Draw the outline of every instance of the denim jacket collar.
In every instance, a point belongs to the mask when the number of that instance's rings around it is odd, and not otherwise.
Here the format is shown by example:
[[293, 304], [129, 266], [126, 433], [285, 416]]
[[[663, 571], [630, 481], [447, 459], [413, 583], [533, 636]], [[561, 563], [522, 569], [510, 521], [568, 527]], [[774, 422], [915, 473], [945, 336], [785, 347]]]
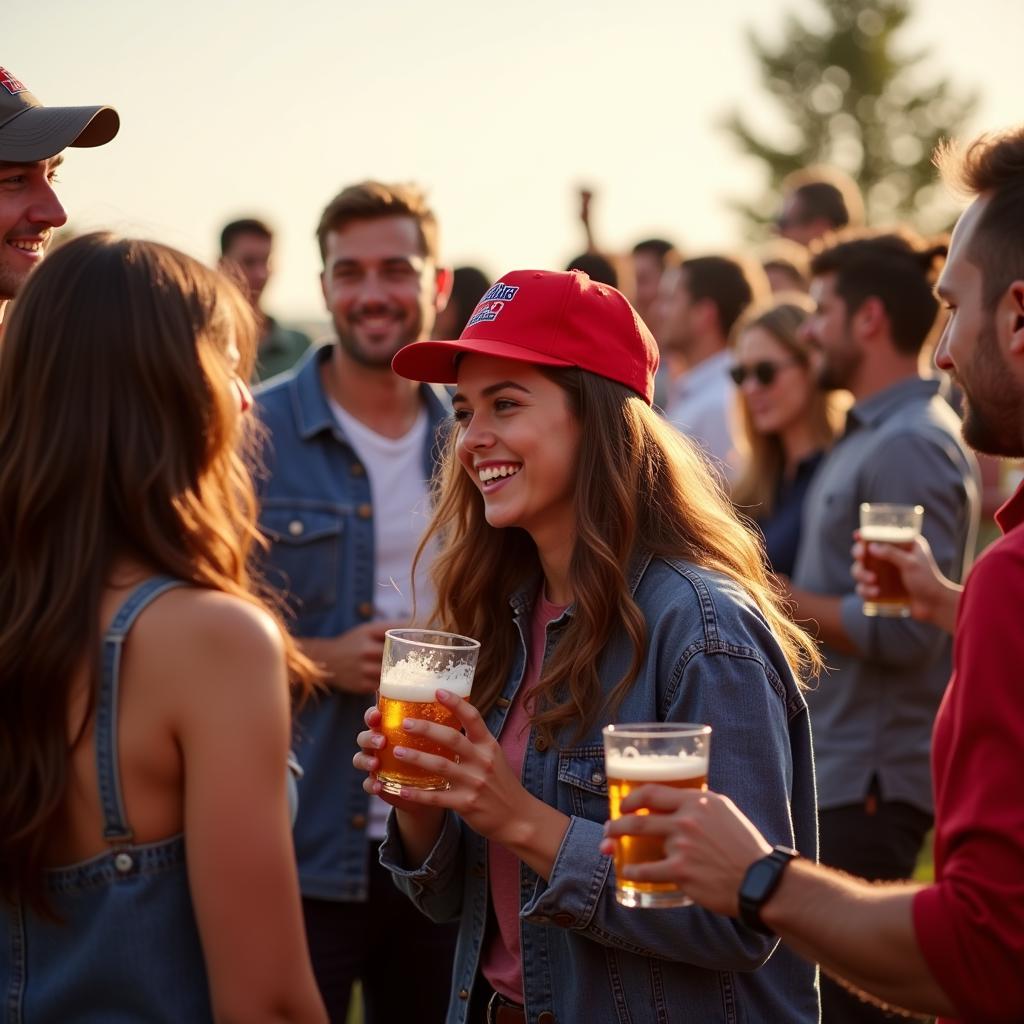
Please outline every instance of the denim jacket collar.
[[[330, 342], [314, 350], [302, 363], [289, 384], [290, 402], [300, 438], [305, 441], [324, 431], [330, 431], [341, 440], [347, 442], [344, 432], [330, 408], [321, 378], [321, 371], [325, 363], [332, 358], [337, 342]], [[418, 389], [426, 406], [430, 422], [436, 422], [446, 417], [450, 408], [444, 396], [433, 385], [421, 384]]]
[[[539, 572], [510, 595], [509, 603], [513, 610], [515, 619], [519, 620], [530, 614], [540, 581]], [[650, 551], [639, 551], [631, 557], [627, 573], [627, 582], [631, 596], [635, 596], [638, 586], [654, 556]], [[573, 615], [575, 607], [573, 602], [558, 619], [553, 622], [554, 626], [562, 625], [565, 619]]]

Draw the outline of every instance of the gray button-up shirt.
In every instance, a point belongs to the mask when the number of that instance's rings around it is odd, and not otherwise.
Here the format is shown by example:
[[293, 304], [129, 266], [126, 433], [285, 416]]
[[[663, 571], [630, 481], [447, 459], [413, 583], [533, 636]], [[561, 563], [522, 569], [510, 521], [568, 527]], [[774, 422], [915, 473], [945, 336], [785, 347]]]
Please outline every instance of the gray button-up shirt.
[[860, 502], [912, 503], [924, 505], [923, 531], [944, 574], [960, 580], [973, 552], [979, 513], [980, 482], [976, 462], [960, 438], [960, 420], [938, 392], [939, 381], [913, 378], [894, 385], [855, 405], [849, 414], [846, 431], [825, 460], [808, 493], [793, 584], [816, 594], [842, 597], [842, 623], [858, 654], [849, 656], [826, 646], [823, 651], [829, 670], [807, 696], [811, 712], [820, 808], [827, 809], [860, 802], [877, 776], [884, 800], [904, 801], [930, 812], [933, 807], [929, 765], [932, 724], [950, 672], [951, 638], [936, 627], [906, 619], [865, 617], [850, 573], [852, 533], [858, 527]]

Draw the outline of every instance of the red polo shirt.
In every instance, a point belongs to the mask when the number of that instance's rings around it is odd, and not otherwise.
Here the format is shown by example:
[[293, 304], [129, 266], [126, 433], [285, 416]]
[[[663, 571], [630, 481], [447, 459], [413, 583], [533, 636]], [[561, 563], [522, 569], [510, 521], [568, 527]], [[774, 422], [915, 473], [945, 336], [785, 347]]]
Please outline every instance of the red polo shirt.
[[995, 516], [1005, 535], [984, 553], [969, 576], [959, 605], [953, 653], [953, 673], [935, 723], [932, 758], [935, 799], [935, 884], [919, 892], [913, 903], [913, 919], [918, 943], [932, 972], [966, 1024], [1024, 1021], [1024, 527], [1024, 484]]

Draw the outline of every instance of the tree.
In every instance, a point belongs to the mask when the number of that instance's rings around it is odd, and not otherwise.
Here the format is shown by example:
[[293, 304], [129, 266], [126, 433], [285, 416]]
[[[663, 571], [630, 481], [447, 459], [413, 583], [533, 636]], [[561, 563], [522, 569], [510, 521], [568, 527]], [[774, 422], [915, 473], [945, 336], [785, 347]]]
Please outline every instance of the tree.
[[931, 153], [940, 139], [957, 135], [977, 104], [977, 94], [955, 90], [947, 77], [927, 83], [919, 66], [928, 52], [902, 53], [893, 39], [912, 15], [911, 0], [817, 0], [823, 16], [823, 27], [810, 27], [793, 14], [786, 18], [783, 43], [775, 49], [751, 31], [748, 37], [766, 88], [782, 108], [788, 138], [778, 147], [753, 130], [737, 110], [728, 115], [724, 126], [747, 153], [763, 161], [769, 173], [771, 190], [754, 204], [733, 204], [744, 214], [755, 234], [778, 208], [779, 184], [789, 172], [812, 163], [830, 163], [850, 173], [863, 190], [869, 222], [882, 224], [907, 217], [922, 230], [931, 231], [947, 225], [951, 217], [931, 164]]

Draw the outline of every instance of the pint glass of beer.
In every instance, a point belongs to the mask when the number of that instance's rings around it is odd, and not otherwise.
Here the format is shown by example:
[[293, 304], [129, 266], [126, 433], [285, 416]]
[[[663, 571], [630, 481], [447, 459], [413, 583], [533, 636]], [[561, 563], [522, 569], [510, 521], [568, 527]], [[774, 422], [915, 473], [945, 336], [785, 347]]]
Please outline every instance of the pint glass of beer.
[[[908, 551], [912, 549], [916, 536], [920, 534], [924, 511], [922, 506], [878, 503], [861, 503], [860, 508], [860, 536], [865, 545], [872, 543], [886, 543]], [[904, 586], [899, 569], [891, 562], [878, 558], [865, 549], [864, 568], [876, 575], [879, 593], [874, 599], [863, 603], [863, 613], [868, 616], [905, 617], [910, 616], [910, 596]]]
[[382, 721], [381, 729], [388, 743], [378, 753], [380, 767], [377, 776], [385, 792], [398, 795], [403, 787], [434, 790], [449, 788], [446, 778], [395, 758], [392, 749], [397, 745], [456, 760], [449, 749], [402, 730], [403, 719], [423, 719], [460, 729], [459, 720], [436, 700], [436, 690], [441, 688], [464, 698], [469, 696], [480, 646], [478, 641], [451, 633], [420, 629], [394, 629], [386, 631], [378, 700]]
[[[620, 804], [634, 789], [651, 782], [679, 788], [706, 789], [711, 728], [704, 724], [650, 723], [646, 724], [615, 724], [604, 727], [605, 764], [611, 819], [621, 817]], [[622, 878], [622, 868], [628, 865], [657, 861], [664, 858], [664, 840], [655, 837], [624, 836], [617, 838], [615, 859], [617, 903], [629, 907], [676, 907], [689, 905], [691, 901], [675, 884], [632, 881]], [[645, 809], [635, 812], [642, 815], [651, 813]]]

